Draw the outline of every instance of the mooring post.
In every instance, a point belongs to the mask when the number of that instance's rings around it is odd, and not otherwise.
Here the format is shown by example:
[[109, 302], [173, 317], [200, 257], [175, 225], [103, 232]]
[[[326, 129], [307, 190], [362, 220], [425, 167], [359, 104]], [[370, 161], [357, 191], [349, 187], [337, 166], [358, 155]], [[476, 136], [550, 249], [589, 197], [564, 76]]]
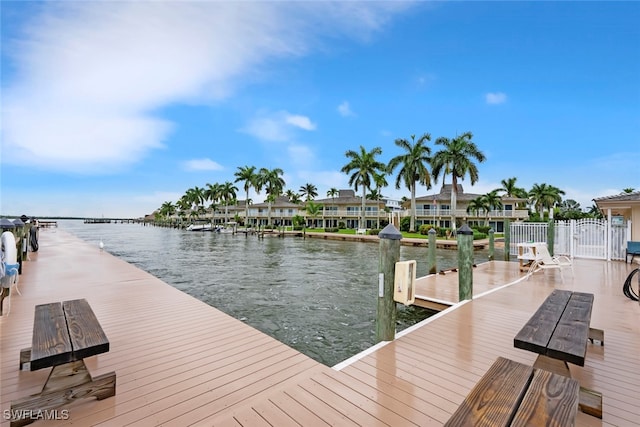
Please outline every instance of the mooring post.
[[504, 261], [510, 261], [510, 219], [509, 221], [508, 219], [504, 221]]
[[392, 341], [395, 336], [396, 310], [395, 304], [393, 296], [394, 291], [395, 265], [399, 260], [402, 235], [392, 224], [388, 224], [379, 234], [379, 270], [376, 333], [376, 342], [385, 341]]
[[458, 258], [458, 269], [459, 291], [459, 301], [473, 299], [473, 232], [465, 223], [461, 228], [457, 230]]
[[428, 274], [435, 274], [437, 270], [436, 259], [436, 232], [434, 228], [431, 228], [428, 232]]
[[488, 232], [489, 234], [489, 250], [488, 259], [491, 261], [495, 260], [494, 259], [494, 232], [493, 228], [490, 228]]
[[547, 232], [547, 242], [548, 250], [551, 256], [554, 256], [554, 240], [555, 236], [554, 221], [552, 218], [548, 223]]

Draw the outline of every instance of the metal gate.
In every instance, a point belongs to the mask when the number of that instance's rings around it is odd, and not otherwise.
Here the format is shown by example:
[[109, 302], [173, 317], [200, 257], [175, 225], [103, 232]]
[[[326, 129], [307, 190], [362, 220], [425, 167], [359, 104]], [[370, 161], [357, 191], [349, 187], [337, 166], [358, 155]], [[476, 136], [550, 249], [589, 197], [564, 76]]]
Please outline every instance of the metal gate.
[[[630, 240], [630, 232], [631, 226], [630, 221], [625, 224], [617, 225], [610, 225], [606, 219], [580, 219], [582, 220], [556, 221], [554, 225], [554, 254], [582, 258], [623, 260], [627, 241]], [[513, 255], [517, 254], [517, 244], [531, 241], [542, 242], [547, 242], [547, 223], [515, 223], [510, 226], [511, 238], [511, 244], [510, 253]]]
[[575, 221], [575, 231], [573, 235], [574, 243], [574, 256], [580, 258], [607, 259], [607, 221], [598, 219], [582, 219]]

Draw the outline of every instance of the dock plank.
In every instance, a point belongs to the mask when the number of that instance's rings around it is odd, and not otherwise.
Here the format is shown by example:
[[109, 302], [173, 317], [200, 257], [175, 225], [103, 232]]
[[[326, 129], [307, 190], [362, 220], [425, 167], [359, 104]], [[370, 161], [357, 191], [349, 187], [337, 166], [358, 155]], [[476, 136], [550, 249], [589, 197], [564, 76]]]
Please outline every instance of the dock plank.
[[[88, 401], [70, 408], [70, 419], [48, 421], [46, 426], [93, 425], [147, 425], [163, 420], [166, 426], [199, 425], [242, 425], [236, 420], [280, 419], [272, 404], [301, 426], [335, 425], [339, 426], [386, 425], [401, 418], [372, 415], [379, 409], [382, 415], [406, 410], [407, 423], [417, 424], [430, 417], [435, 425], [442, 425], [499, 355], [522, 363], [533, 364], [536, 355], [513, 347], [513, 337], [554, 288], [595, 294], [590, 324], [607, 332], [607, 347], [588, 345], [584, 367], [571, 366], [572, 375], [582, 386], [603, 392], [603, 418], [596, 425], [634, 426], [640, 417], [640, 409], [633, 397], [640, 395], [640, 376], [636, 349], [640, 347], [640, 326], [637, 321], [639, 305], [624, 299], [615, 283], [622, 283], [632, 267], [623, 263], [574, 259], [575, 278], [562, 280], [552, 270], [454, 307], [440, 317], [430, 321], [335, 373], [321, 384], [312, 378], [328, 367], [312, 363], [287, 381], [277, 382], [280, 374], [300, 362], [284, 357], [280, 368], [267, 373], [263, 364], [257, 371], [249, 366], [264, 358], [295, 351], [237, 320], [181, 292], [150, 275], [59, 229], [55, 233], [42, 230], [39, 251], [31, 254], [21, 279], [21, 296], [13, 297], [11, 315], [0, 318], [0, 409], [9, 408], [10, 402], [38, 391], [48, 376], [46, 370], [29, 372], [17, 370], [20, 349], [30, 347], [35, 305], [51, 302], [87, 298], [110, 341], [110, 351], [87, 359], [87, 365], [94, 376], [114, 371], [118, 374], [117, 396], [100, 401]], [[517, 263], [497, 262], [488, 266], [480, 265], [474, 269], [474, 284], [491, 290], [518, 278]], [[197, 400], [211, 391], [226, 386], [238, 390], [234, 400], [218, 400], [231, 406], [212, 410], [214, 403]], [[438, 286], [456, 289], [456, 274], [437, 275]], [[191, 398], [203, 408], [197, 417], [189, 418]], [[590, 418], [578, 412], [578, 425], [591, 426]], [[272, 387], [269, 378], [273, 374], [278, 386]], [[0, 427], [9, 426], [7, 420], [0, 420]], [[243, 352], [259, 358], [242, 357]], [[235, 370], [238, 376], [224, 375]], [[131, 415], [140, 410], [142, 417]]]

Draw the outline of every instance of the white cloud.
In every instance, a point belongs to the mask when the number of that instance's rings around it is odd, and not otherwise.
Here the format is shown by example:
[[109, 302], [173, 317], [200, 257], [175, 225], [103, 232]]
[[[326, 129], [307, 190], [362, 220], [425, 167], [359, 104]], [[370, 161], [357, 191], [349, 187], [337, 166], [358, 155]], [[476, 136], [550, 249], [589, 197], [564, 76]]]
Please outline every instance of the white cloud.
[[312, 122], [308, 117], [299, 115], [285, 115], [285, 121], [286, 123], [299, 128], [309, 131], [316, 129], [316, 124]]
[[187, 171], [217, 171], [225, 169], [221, 165], [214, 161], [208, 158], [204, 158], [202, 159], [194, 159], [186, 161], [182, 164]]
[[487, 93], [485, 96], [486, 103], [492, 105], [505, 103], [507, 99], [507, 95], [501, 92], [496, 92], [494, 93]]
[[315, 130], [316, 126], [308, 117], [300, 115], [291, 114], [285, 111], [274, 112], [276, 113], [263, 112], [259, 112], [254, 118], [250, 119], [246, 126], [240, 130], [262, 140], [279, 142], [292, 140], [294, 133], [294, 128], [302, 129], [308, 131]]
[[343, 101], [337, 108], [338, 113], [344, 117], [346, 117], [353, 116], [354, 114], [350, 107], [350, 105], [348, 101]]
[[[408, 5], [391, 3], [305, 2], [46, 2], [19, 32], [3, 37], [3, 49], [11, 60], [9, 64], [13, 74], [3, 76], [3, 99], [1, 144], [3, 163], [86, 172], [110, 170], [137, 162], [167, 142], [172, 130], [172, 124], [158, 118], [154, 113], [166, 106], [178, 103], [204, 103], [223, 99], [233, 93], [234, 86], [240, 78], [259, 72], [261, 65], [273, 59], [306, 55], [316, 47], [324, 36], [364, 39], [384, 26], [394, 13], [406, 9]], [[302, 116], [292, 116], [290, 124], [308, 130], [316, 126]], [[266, 134], [275, 139], [283, 137], [277, 128]]]

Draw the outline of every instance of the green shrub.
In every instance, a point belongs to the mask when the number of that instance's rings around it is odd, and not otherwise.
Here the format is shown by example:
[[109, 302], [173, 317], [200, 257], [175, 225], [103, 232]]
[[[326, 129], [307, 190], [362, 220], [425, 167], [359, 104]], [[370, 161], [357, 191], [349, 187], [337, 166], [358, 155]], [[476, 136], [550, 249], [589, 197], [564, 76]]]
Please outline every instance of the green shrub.
[[477, 225], [479, 226], [474, 227], [474, 230], [480, 233], [488, 234], [491, 227], [489, 226], [483, 226]]
[[405, 232], [409, 232], [411, 218], [409, 217], [403, 217], [400, 222], [400, 231]]
[[346, 224], [343, 222], [339, 222], [338, 224], [338, 228], [341, 229], [346, 229]]
[[485, 239], [487, 238], [487, 234], [478, 232], [474, 230], [473, 237], [474, 240]]
[[447, 231], [452, 231], [450, 230], [452, 229], [448, 228], [441, 227], [436, 229], [437, 233], [437, 237], [441, 237], [446, 238], [447, 236]]
[[295, 231], [299, 231], [303, 230], [303, 226], [299, 225], [295, 225], [294, 227], [293, 225], [293, 230]]
[[378, 235], [381, 230], [379, 229], [371, 229], [367, 231], [367, 234], [370, 235]]
[[329, 228], [325, 228], [324, 230], [325, 232], [336, 233], [340, 230], [339, 229], [338, 227], [333, 227]]
[[422, 224], [419, 229], [419, 233], [422, 235], [428, 235], [429, 230], [433, 228], [434, 228], [434, 226], [430, 224]]

